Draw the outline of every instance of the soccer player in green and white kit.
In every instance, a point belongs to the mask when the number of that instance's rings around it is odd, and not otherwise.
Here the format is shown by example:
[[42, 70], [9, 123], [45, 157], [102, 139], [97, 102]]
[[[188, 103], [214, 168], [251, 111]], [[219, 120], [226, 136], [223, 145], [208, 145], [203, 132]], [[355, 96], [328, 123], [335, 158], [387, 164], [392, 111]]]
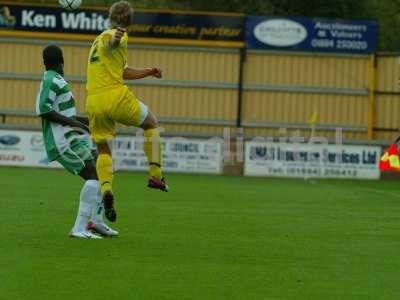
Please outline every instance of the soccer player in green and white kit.
[[68, 171], [83, 178], [85, 181], [81, 191], [79, 209], [75, 224], [70, 233], [70, 237], [89, 238], [102, 238], [92, 232], [98, 233], [104, 236], [117, 236], [118, 232], [110, 228], [104, 223], [102, 214], [103, 206], [101, 194], [95, 166], [96, 162], [91, 152], [90, 139], [88, 135], [87, 119], [76, 117], [75, 101], [68, 85], [64, 78], [64, 62], [62, 50], [56, 46], [48, 46], [43, 51], [43, 61], [46, 68], [37, 98], [36, 107], [37, 116], [41, 116], [44, 142], [49, 161], [57, 161]]

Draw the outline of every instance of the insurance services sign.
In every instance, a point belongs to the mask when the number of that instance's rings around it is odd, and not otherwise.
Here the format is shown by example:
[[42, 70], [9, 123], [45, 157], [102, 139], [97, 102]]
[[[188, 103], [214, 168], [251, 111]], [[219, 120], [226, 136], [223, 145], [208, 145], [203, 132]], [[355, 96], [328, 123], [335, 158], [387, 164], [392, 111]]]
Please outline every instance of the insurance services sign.
[[374, 179], [380, 179], [380, 171], [378, 166], [382, 148], [374, 146], [331, 145], [315, 144], [297, 144], [249, 142], [246, 143], [245, 160], [245, 176], [252, 176], [311, 178]]
[[328, 19], [313, 19], [296, 17], [294, 18], [278, 17], [256, 16], [249, 16], [247, 22], [246, 42], [248, 47], [252, 49], [262, 49], [321, 52], [336, 52], [361, 54], [372, 53], [376, 50], [378, 34], [378, 23], [369, 21], [352, 21]]

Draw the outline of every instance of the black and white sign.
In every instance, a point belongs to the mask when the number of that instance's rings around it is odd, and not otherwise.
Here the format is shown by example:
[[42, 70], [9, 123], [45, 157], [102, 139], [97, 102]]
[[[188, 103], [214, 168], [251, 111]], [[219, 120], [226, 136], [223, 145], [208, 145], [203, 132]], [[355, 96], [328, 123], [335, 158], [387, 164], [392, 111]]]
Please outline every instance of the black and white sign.
[[245, 163], [245, 176], [252, 176], [291, 177], [306, 178], [310, 177], [319, 178], [340, 178], [363, 179], [380, 179], [380, 171], [378, 166], [382, 148], [373, 146], [357, 146], [335, 145], [309, 144], [260, 143], [254, 142], [250, 142], [246, 144]]

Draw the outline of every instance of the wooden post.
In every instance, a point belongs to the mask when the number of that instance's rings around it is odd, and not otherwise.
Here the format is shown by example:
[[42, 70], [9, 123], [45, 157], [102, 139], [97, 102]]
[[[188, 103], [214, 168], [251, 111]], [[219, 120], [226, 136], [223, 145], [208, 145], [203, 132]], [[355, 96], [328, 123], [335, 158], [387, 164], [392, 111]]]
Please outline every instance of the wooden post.
[[373, 139], [374, 137], [374, 132], [375, 112], [375, 101], [376, 79], [376, 72], [377, 66], [376, 55], [372, 53], [369, 57], [368, 68], [368, 139]]

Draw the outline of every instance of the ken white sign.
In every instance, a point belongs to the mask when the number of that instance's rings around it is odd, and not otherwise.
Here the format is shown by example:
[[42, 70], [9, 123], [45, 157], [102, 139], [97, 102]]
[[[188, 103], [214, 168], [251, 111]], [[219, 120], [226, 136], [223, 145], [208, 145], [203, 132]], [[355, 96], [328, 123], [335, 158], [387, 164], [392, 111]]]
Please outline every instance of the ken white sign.
[[380, 179], [379, 160], [381, 153], [381, 148], [373, 146], [352, 146], [340, 145], [306, 144], [272, 143], [264, 143], [250, 142], [246, 144], [245, 157], [245, 176], [252, 176], [291, 177], [309, 178], [307, 177], [322, 178], [374, 179]]

